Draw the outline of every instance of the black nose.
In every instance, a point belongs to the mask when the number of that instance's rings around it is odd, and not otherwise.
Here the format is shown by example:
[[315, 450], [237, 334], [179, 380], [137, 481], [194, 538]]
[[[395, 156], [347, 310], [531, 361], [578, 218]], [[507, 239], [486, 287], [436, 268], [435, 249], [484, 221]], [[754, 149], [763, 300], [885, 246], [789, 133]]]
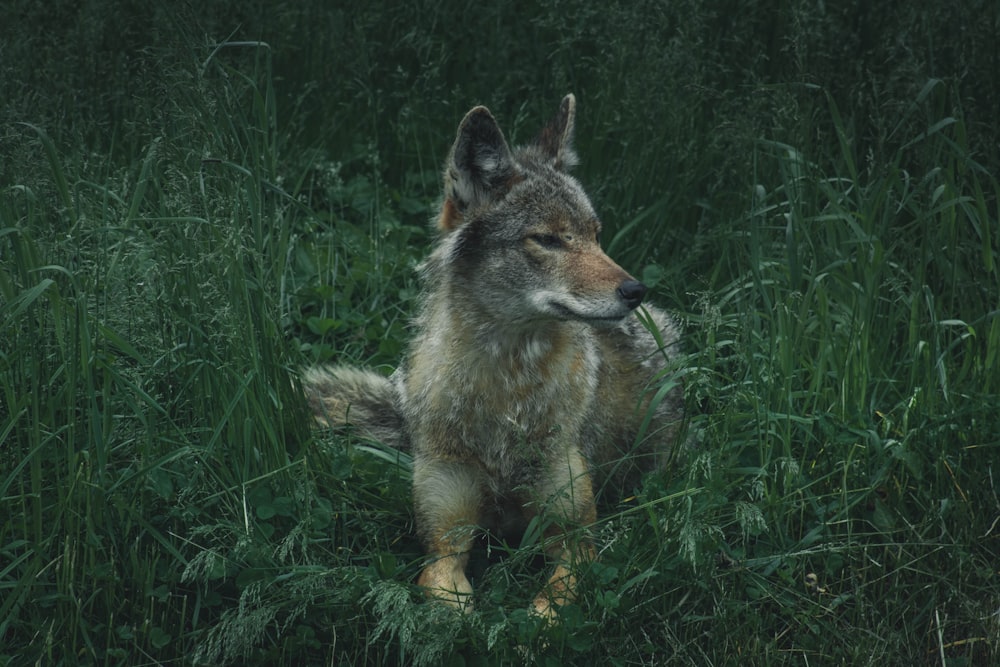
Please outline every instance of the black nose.
[[624, 302], [630, 309], [634, 309], [640, 305], [648, 288], [641, 282], [634, 280], [625, 280], [617, 289], [618, 294]]

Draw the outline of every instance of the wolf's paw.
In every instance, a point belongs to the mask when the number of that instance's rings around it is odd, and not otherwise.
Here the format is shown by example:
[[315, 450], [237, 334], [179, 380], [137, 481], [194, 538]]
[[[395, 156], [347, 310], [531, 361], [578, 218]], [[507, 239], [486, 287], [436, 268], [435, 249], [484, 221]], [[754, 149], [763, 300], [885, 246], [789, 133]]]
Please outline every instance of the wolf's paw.
[[473, 612], [473, 604], [471, 591], [466, 593], [438, 588], [436, 589], [426, 589], [425, 593], [429, 600], [437, 603], [441, 603], [461, 613], [467, 614]]
[[472, 611], [472, 586], [461, 570], [451, 567], [445, 558], [434, 562], [425, 567], [418, 580], [418, 584], [424, 588], [425, 594], [429, 599], [443, 603], [463, 613], [468, 613]]
[[559, 605], [545, 595], [539, 595], [532, 603], [528, 611], [532, 615], [542, 619], [546, 625], [553, 624], [558, 622], [557, 609]]

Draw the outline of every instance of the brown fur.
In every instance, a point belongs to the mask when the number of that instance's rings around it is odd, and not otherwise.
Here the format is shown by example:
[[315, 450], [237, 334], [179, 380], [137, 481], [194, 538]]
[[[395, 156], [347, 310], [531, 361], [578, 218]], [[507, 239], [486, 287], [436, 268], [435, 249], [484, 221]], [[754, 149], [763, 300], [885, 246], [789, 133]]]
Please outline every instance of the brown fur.
[[669, 315], [647, 306], [663, 347], [633, 314], [647, 290], [604, 253], [597, 240], [601, 225], [579, 183], [565, 171], [577, 161], [572, 142], [576, 100], [568, 94], [556, 117], [532, 144], [512, 152], [489, 111], [477, 106], [463, 120], [444, 171], [445, 198], [436, 224], [441, 238], [422, 268], [426, 289], [408, 356], [391, 380], [363, 371], [342, 368], [309, 371], [304, 380], [318, 419], [332, 424], [353, 420], [366, 434], [398, 446], [411, 446], [414, 463], [413, 488], [417, 525], [430, 557], [418, 581], [432, 597], [468, 610], [473, 590], [464, 572], [476, 531], [498, 524], [523, 523], [540, 514], [546, 519], [546, 551], [556, 566], [531, 608], [550, 619], [558, 606], [575, 599], [576, 566], [593, 558], [594, 550], [586, 530], [596, 519], [595, 487], [612, 494], [630, 490], [642, 472], [664, 465], [675, 441], [682, 411], [679, 386], [664, 387], [665, 397], [654, 392], [670, 380], [665, 369], [676, 355], [678, 333]]

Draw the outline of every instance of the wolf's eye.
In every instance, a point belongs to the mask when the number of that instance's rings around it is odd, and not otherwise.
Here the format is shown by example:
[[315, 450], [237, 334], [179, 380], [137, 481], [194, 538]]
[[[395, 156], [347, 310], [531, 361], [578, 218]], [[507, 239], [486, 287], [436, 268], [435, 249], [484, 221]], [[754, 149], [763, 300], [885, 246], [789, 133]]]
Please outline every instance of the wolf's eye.
[[536, 243], [546, 249], [554, 249], [562, 247], [563, 243], [559, 236], [552, 234], [534, 234], [529, 237]]

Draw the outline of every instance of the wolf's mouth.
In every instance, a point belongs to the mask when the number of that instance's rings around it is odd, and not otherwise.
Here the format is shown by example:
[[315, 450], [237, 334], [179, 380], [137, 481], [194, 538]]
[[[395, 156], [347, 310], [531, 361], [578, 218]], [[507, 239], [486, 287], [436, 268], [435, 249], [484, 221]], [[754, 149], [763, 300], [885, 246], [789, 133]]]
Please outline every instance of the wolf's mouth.
[[557, 301], [548, 301], [547, 304], [552, 313], [557, 319], [572, 320], [595, 323], [611, 323], [620, 321], [631, 312], [631, 309], [619, 314], [611, 315], [601, 315], [585, 314], [578, 312], [567, 306]]

